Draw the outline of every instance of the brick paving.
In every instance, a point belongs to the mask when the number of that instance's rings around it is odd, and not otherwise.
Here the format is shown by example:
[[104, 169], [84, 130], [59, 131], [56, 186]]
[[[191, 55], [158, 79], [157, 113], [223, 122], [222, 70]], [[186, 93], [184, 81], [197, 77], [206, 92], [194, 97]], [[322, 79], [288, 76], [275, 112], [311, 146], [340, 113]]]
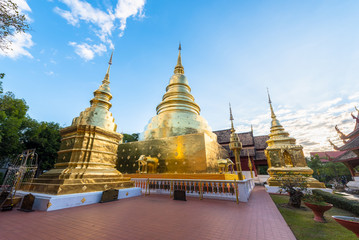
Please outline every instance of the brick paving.
[[111, 202], [48, 212], [33, 212], [27, 213], [19, 211], [0, 212], [0, 239], [12, 240], [17, 239], [75, 239], [129, 239], [133, 240], [140, 239], [164, 239], [168, 240], [175, 239], [194, 239], [198, 240], [217, 239], [263, 240], [261, 239], [285, 240], [296, 239], [268, 194], [263, 187], [256, 186], [253, 191], [249, 202], [237, 204], [231, 201], [191, 198], [187, 198], [187, 201], [175, 201], [164, 195], [157, 195], [143, 196]]

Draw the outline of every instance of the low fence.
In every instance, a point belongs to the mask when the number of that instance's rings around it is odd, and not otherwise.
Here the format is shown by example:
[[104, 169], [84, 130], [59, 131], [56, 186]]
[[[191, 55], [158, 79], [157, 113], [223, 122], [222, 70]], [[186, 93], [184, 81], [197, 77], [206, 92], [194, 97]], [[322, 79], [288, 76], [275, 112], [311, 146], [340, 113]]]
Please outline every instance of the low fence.
[[168, 194], [171, 198], [174, 190], [182, 190], [186, 191], [186, 196], [193, 196], [201, 198], [199, 199], [207, 198], [229, 200], [236, 201], [247, 202], [254, 187], [254, 179], [247, 179], [239, 181], [233, 180], [210, 180], [188, 179], [165, 179], [131, 178], [135, 182], [135, 186], [142, 188], [142, 193], [147, 194]]

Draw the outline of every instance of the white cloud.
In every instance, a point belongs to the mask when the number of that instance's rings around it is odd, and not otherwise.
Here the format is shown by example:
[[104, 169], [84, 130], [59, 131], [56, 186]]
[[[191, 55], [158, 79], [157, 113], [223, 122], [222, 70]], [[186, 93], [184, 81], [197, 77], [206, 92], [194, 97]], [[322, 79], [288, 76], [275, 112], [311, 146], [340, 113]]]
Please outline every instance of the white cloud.
[[353, 95], [348, 97], [348, 99], [352, 100], [353, 99], [359, 99], [359, 92], [355, 94], [353, 94]]
[[[31, 48], [34, 44], [32, 40], [32, 35], [28, 33], [23, 33], [19, 32], [21, 33], [15, 33], [13, 36], [9, 35], [4, 41], [9, 43], [8, 47], [10, 47], [8, 49], [0, 50], [0, 56], [9, 57], [15, 59], [21, 56], [26, 56], [30, 58], [34, 58], [33, 57], [27, 49]], [[19, 13], [27, 15], [26, 16], [26, 18], [29, 23], [32, 19], [25, 13], [30, 12], [31, 12], [31, 9], [27, 3], [26, 0], [13, 0], [13, 2], [17, 4]]]
[[[110, 8], [105, 11], [94, 7], [88, 2], [81, 0], [61, 0], [70, 10], [65, 10], [58, 7], [55, 7], [54, 11], [62, 17], [67, 20], [68, 23], [79, 28], [81, 20], [91, 25], [91, 28], [98, 37], [102, 43], [106, 44], [109, 48], [113, 49], [114, 47], [113, 43], [111, 39], [112, 34], [116, 29], [120, 30], [119, 36], [122, 36], [126, 27], [127, 19], [130, 17], [137, 17], [141, 18], [144, 17], [143, 8], [145, 4], [145, 0], [118, 0], [114, 11]], [[85, 43], [81, 44], [77, 46], [85, 46], [80, 48], [83, 53], [84, 59], [90, 60], [94, 57], [93, 53], [97, 52], [93, 50], [89, 51], [89, 47]], [[74, 51], [79, 54], [78, 48]], [[86, 38], [87, 41], [90, 38]], [[91, 46], [97, 46], [96, 44]]]
[[[278, 119], [285, 129], [291, 136], [297, 139], [297, 144], [301, 144], [304, 148], [304, 152], [307, 156], [311, 151], [332, 151], [333, 149], [327, 139], [330, 138], [337, 146], [341, 146], [343, 143], [334, 128], [336, 124], [342, 132], [347, 134], [354, 130], [355, 123], [350, 114], [355, 111], [354, 106], [359, 106], [359, 101], [353, 101], [351, 97], [345, 96], [347, 97], [337, 98], [336, 99], [315, 104], [305, 109], [299, 109], [292, 106], [278, 107], [274, 105], [273, 107]], [[250, 124], [253, 124], [255, 135], [268, 135], [270, 128], [270, 113], [269, 113], [258, 116], [253, 120], [241, 120], [242, 124], [238, 128], [238, 132], [242, 132], [250, 129]]]
[[28, 50], [30, 48], [34, 45], [31, 34], [27, 33], [17, 33], [13, 36], [9, 36], [9, 41], [13, 43], [10, 45], [10, 49], [0, 50], [0, 56], [4, 56], [9, 57], [15, 59], [21, 56], [26, 56], [30, 58], [34, 58], [33, 57]]
[[92, 60], [95, 56], [95, 54], [102, 55], [102, 53], [106, 52], [107, 50], [106, 46], [103, 44], [95, 45], [97, 44], [90, 45], [86, 43], [79, 44], [75, 42], [69, 42], [69, 45], [73, 46], [75, 49], [75, 53], [77, 54], [86, 61]]
[[13, 2], [17, 4], [18, 8], [22, 14], [23, 11], [24, 12], [31, 12], [31, 9], [27, 3], [26, 0], [13, 0]]

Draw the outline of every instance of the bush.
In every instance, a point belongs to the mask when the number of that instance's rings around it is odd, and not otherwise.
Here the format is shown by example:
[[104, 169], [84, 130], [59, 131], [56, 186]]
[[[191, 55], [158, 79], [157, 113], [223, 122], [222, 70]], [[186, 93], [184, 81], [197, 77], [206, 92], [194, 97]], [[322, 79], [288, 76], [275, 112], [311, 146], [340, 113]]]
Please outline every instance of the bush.
[[350, 200], [343, 197], [326, 192], [323, 191], [318, 189], [314, 189], [313, 191], [312, 189], [313, 194], [321, 196], [324, 200], [325, 201], [332, 204], [336, 207], [349, 211], [355, 214], [359, 215], [359, 202], [354, 200]]
[[4, 175], [1, 171], [0, 173], [0, 185], [2, 185], [3, 181]]

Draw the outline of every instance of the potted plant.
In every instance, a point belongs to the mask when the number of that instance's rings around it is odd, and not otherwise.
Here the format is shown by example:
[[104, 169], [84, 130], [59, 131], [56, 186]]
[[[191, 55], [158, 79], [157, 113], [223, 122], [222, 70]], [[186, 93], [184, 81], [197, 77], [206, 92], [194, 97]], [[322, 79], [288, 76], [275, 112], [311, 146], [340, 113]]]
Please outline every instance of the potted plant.
[[354, 233], [359, 239], [359, 218], [354, 217], [340, 216], [332, 216], [336, 222], [337, 222], [346, 228]]
[[303, 198], [304, 204], [313, 211], [314, 215], [314, 221], [325, 223], [326, 221], [324, 217], [324, 212], [327, 211], [333, 207], [333, 205], [328, 203], [324, 202], [324, 200], [319, 196], [311, 194], [306, 194]]
[[305, 192], [307, 192], [307, 186], [306, 175], [297, 174], [291, 173], [293, 172], [289, 172], [287, 173], [279, 173], [276, 178], [280, 185], [279, 187], [281, 192], [288, 193], [289, 195], [289, 200], [288, 205], [295, 208], [299, 208], [301, 207], [301, 203], [302, 197], [303, 197]]

